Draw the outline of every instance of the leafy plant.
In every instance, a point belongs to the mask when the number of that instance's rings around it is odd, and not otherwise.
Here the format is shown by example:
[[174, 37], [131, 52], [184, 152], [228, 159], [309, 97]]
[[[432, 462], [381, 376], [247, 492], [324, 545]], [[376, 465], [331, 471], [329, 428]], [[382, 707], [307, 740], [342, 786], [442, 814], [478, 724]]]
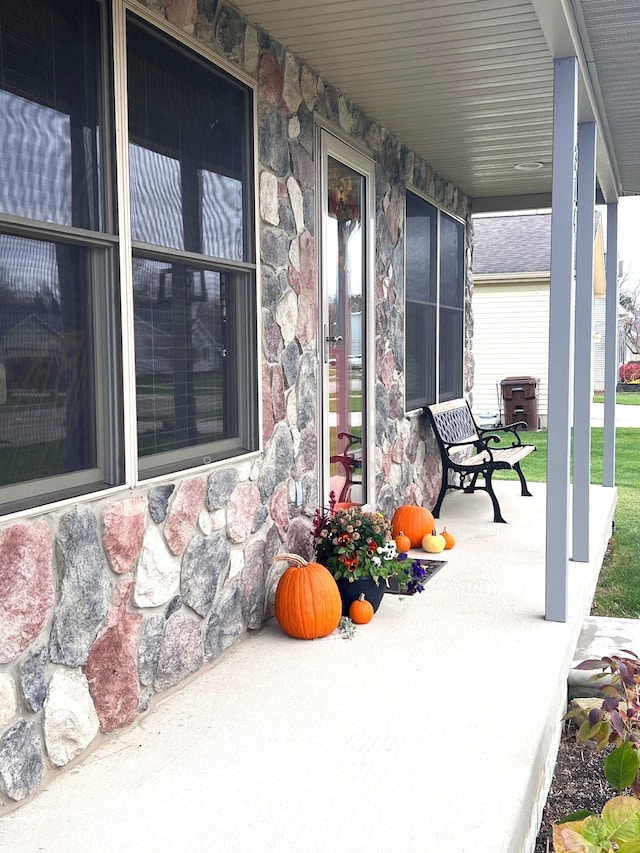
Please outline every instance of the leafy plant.
[[601, 851], [617, 851], [617, 853], [640, 853], [640, 800], [629, 796], [619, 796], [613, 798], [606, 803], [600, 815], [590, 814], [586, 816], [573, 815], [563, 821], [552, 825], [554, 849], [555, 853], [601, 853]]
[[391, 525], [380, 513], [366, 511], [359, 505], [336, 506], [335, 495], [332, 491], [328, 510], [316, 509], [313, 526], [313, 538], [316, 560], [328, 568], [335, 579], [346, 578], [352, 581], [365, 577], [372, 577], [378, 585], [381, 579], [386, 582], [389, 578], [402, 576], [406, 554], [399, 553], [391, 533]]
[[619, 369], [619, 376], [620, 382], [633, 384], [640, 383], [640, 362], [627, 362], [629, 363], [622, 364]]
[[603, 697], [602, 705], [587, 712], [579, 708], [570, 711], [566, 716], [580, 724], [575, 739], [580, 743], [593, 743], [598, 751], [610, 746], [615, 747], [606, 757], [603, 764], [604, 775], [611, 786], [621, 791], [630, 787], [634, 796], [622, 795], [613, 798], [606, 803], [600, 815], [585, 811], [577, 812], [552, 825], [554, 853], [599, 853], [603, 851], [616, 851], [620, 853], [640, 853], [640, 790], [640, 660], [634, 652], [624, 650], [617, 654], [584, 661], [575, 668], [582, 670], [597, 670], [590, 680], [599, 681], [608, 674], [607, 682], [596, 689]]
[[619, 654], [583, 661], [575, 668], [582, 670], [599, 670], [590, 680], [595, 681], [601, 680], [604, 674], [608, 674], [607, 683], [597, 688], [603, 699], [601, 707], [592, 709], [586, 716], [582, 709], [574, 709], [567, 714], [568, 720], [584, 716], [576, 735], [577, 742], [593, 742], [599, 751], [612, 744], [615, 748], [604, 761], [604, 773], [608, 782], [620, 791], [630, 786], [635, 797], [640, 797], [640, 758], [638, 754], [640, 747], [640, 660], [635, 653], [625, 650]]

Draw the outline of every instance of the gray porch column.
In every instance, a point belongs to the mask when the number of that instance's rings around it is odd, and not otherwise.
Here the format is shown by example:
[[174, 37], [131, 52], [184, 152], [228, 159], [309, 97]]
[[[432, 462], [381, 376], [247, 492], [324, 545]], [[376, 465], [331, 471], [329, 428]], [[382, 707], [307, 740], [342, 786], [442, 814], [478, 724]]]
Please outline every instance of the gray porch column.
[[554, 59], [553, 155], [552, 184], [551, 282], [550, 287], [548, 419], [547, 497], [546, 502], [546, 552], [545, 619], [565, 622], [567, 617], [568, 560], [569, 556], [568, 529], [570, 433], [572, 357], [573, 276], [574, 262], [574, 216], [576, 181], [577, 93], [577, 57]]
[[611, 487], [615, 486], [615, 397], [618, 378], [618, 305], [619, 300], [617, 235], [618, 229], [618, 202], [607, 204], [606, 292], [605, 315], [605, 373], [604, 377], [605, 391], [604, 418], [603, 486]]
[[574, 362], [573, 458], [573, 495], [572, 556], [574, 561], [589, 562], [589, 530], [591, 467], [591, 429], [590, 420], [593, 391], [592, 351], [593, 341], [593, 301], [595, 196], [596, 180], [595, 162], [596, 152], [596, 122], [578, 124], [578, 129], [577, 230], [575, 339]]

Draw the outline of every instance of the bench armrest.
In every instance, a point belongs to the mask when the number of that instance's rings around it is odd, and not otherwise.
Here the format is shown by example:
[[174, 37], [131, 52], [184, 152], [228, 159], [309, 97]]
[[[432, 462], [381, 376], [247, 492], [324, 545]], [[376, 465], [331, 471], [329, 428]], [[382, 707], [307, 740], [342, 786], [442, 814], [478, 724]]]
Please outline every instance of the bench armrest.
[[467, 441], [446, 442], [442, 442], [442, 446], [449, 457], [451, 457], [451, 450], [461, 448], [472, 447], [479, 453], [483, 452], [488, 454], [487, 462], [494, 462], [494, 457], [491, 449], [485, 441], [476, 437], [475, 439]]
[[528, 424], [525, 422], [518, 422], [506, 426], [489, 428], [485, 430], [481, 429], [478, 430], [480, 436], [483, 442], [493, 441], [495, 443], [499, 443], [502, 437], [495, 433], [512, 433], [516, 439], [512, 444], [512, 446], [518, 446], [522, 444], [521, 438], [518, 432], [518, 428], [527, 428]]

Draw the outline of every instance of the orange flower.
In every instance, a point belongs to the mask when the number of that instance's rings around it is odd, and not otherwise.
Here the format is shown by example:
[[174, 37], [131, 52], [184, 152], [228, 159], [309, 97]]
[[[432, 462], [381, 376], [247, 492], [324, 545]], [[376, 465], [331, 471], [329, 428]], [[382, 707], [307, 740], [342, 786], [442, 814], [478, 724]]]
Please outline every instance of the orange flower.
[[350, 556], [346, 555], [341, 556], [340, 560], [344, 565], [347, 571], [351, 572], [355, 571], [358, 564], [358, 555], [354, 554]]

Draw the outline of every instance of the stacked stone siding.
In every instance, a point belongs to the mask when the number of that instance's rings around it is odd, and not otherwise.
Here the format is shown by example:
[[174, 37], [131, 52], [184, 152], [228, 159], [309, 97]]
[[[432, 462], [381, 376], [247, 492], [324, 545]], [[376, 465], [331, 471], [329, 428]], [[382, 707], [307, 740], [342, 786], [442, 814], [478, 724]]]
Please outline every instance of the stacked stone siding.
[[[310, 555], [310, 519], [318, 502], [317, 418], [319, 278], [316, 239], [315, 112], [369, 151], [376, 163], [375, 374], [375, 465], [378, 508], [388, 515], [402, 502], [434, 504], [441, 472], [434, 440], [423, 418], [405, 416], [403, 398], [404, 342], [404, 197], [407, 184], [415, 187], [458, 216], [469, 220], [469, 200], [385, 129], [264, 32], [248, 24], [231, 5], [213, 0], [147, 0], [145, 5], [257, 80], [259, 170], [255, 181], [260, 215], [261, 343], [263, 453], [205, 473], [113, 497], [80, 499], [72, 508], [52, 510], [0, 525], [0, 788], [5, 808], [30, 796], [56, 770], [80, 758], [103, 734], [130, 725], [150, 708], [154, 695], [183, 682], [273, 615], [273, 597], [282, 564], [271, 565], [272, 556], [283, 550]], [[467, 317], [465, 385], [472, 386], [471, 318]], [[303, 501], [293, 501], [299, 484]]]

